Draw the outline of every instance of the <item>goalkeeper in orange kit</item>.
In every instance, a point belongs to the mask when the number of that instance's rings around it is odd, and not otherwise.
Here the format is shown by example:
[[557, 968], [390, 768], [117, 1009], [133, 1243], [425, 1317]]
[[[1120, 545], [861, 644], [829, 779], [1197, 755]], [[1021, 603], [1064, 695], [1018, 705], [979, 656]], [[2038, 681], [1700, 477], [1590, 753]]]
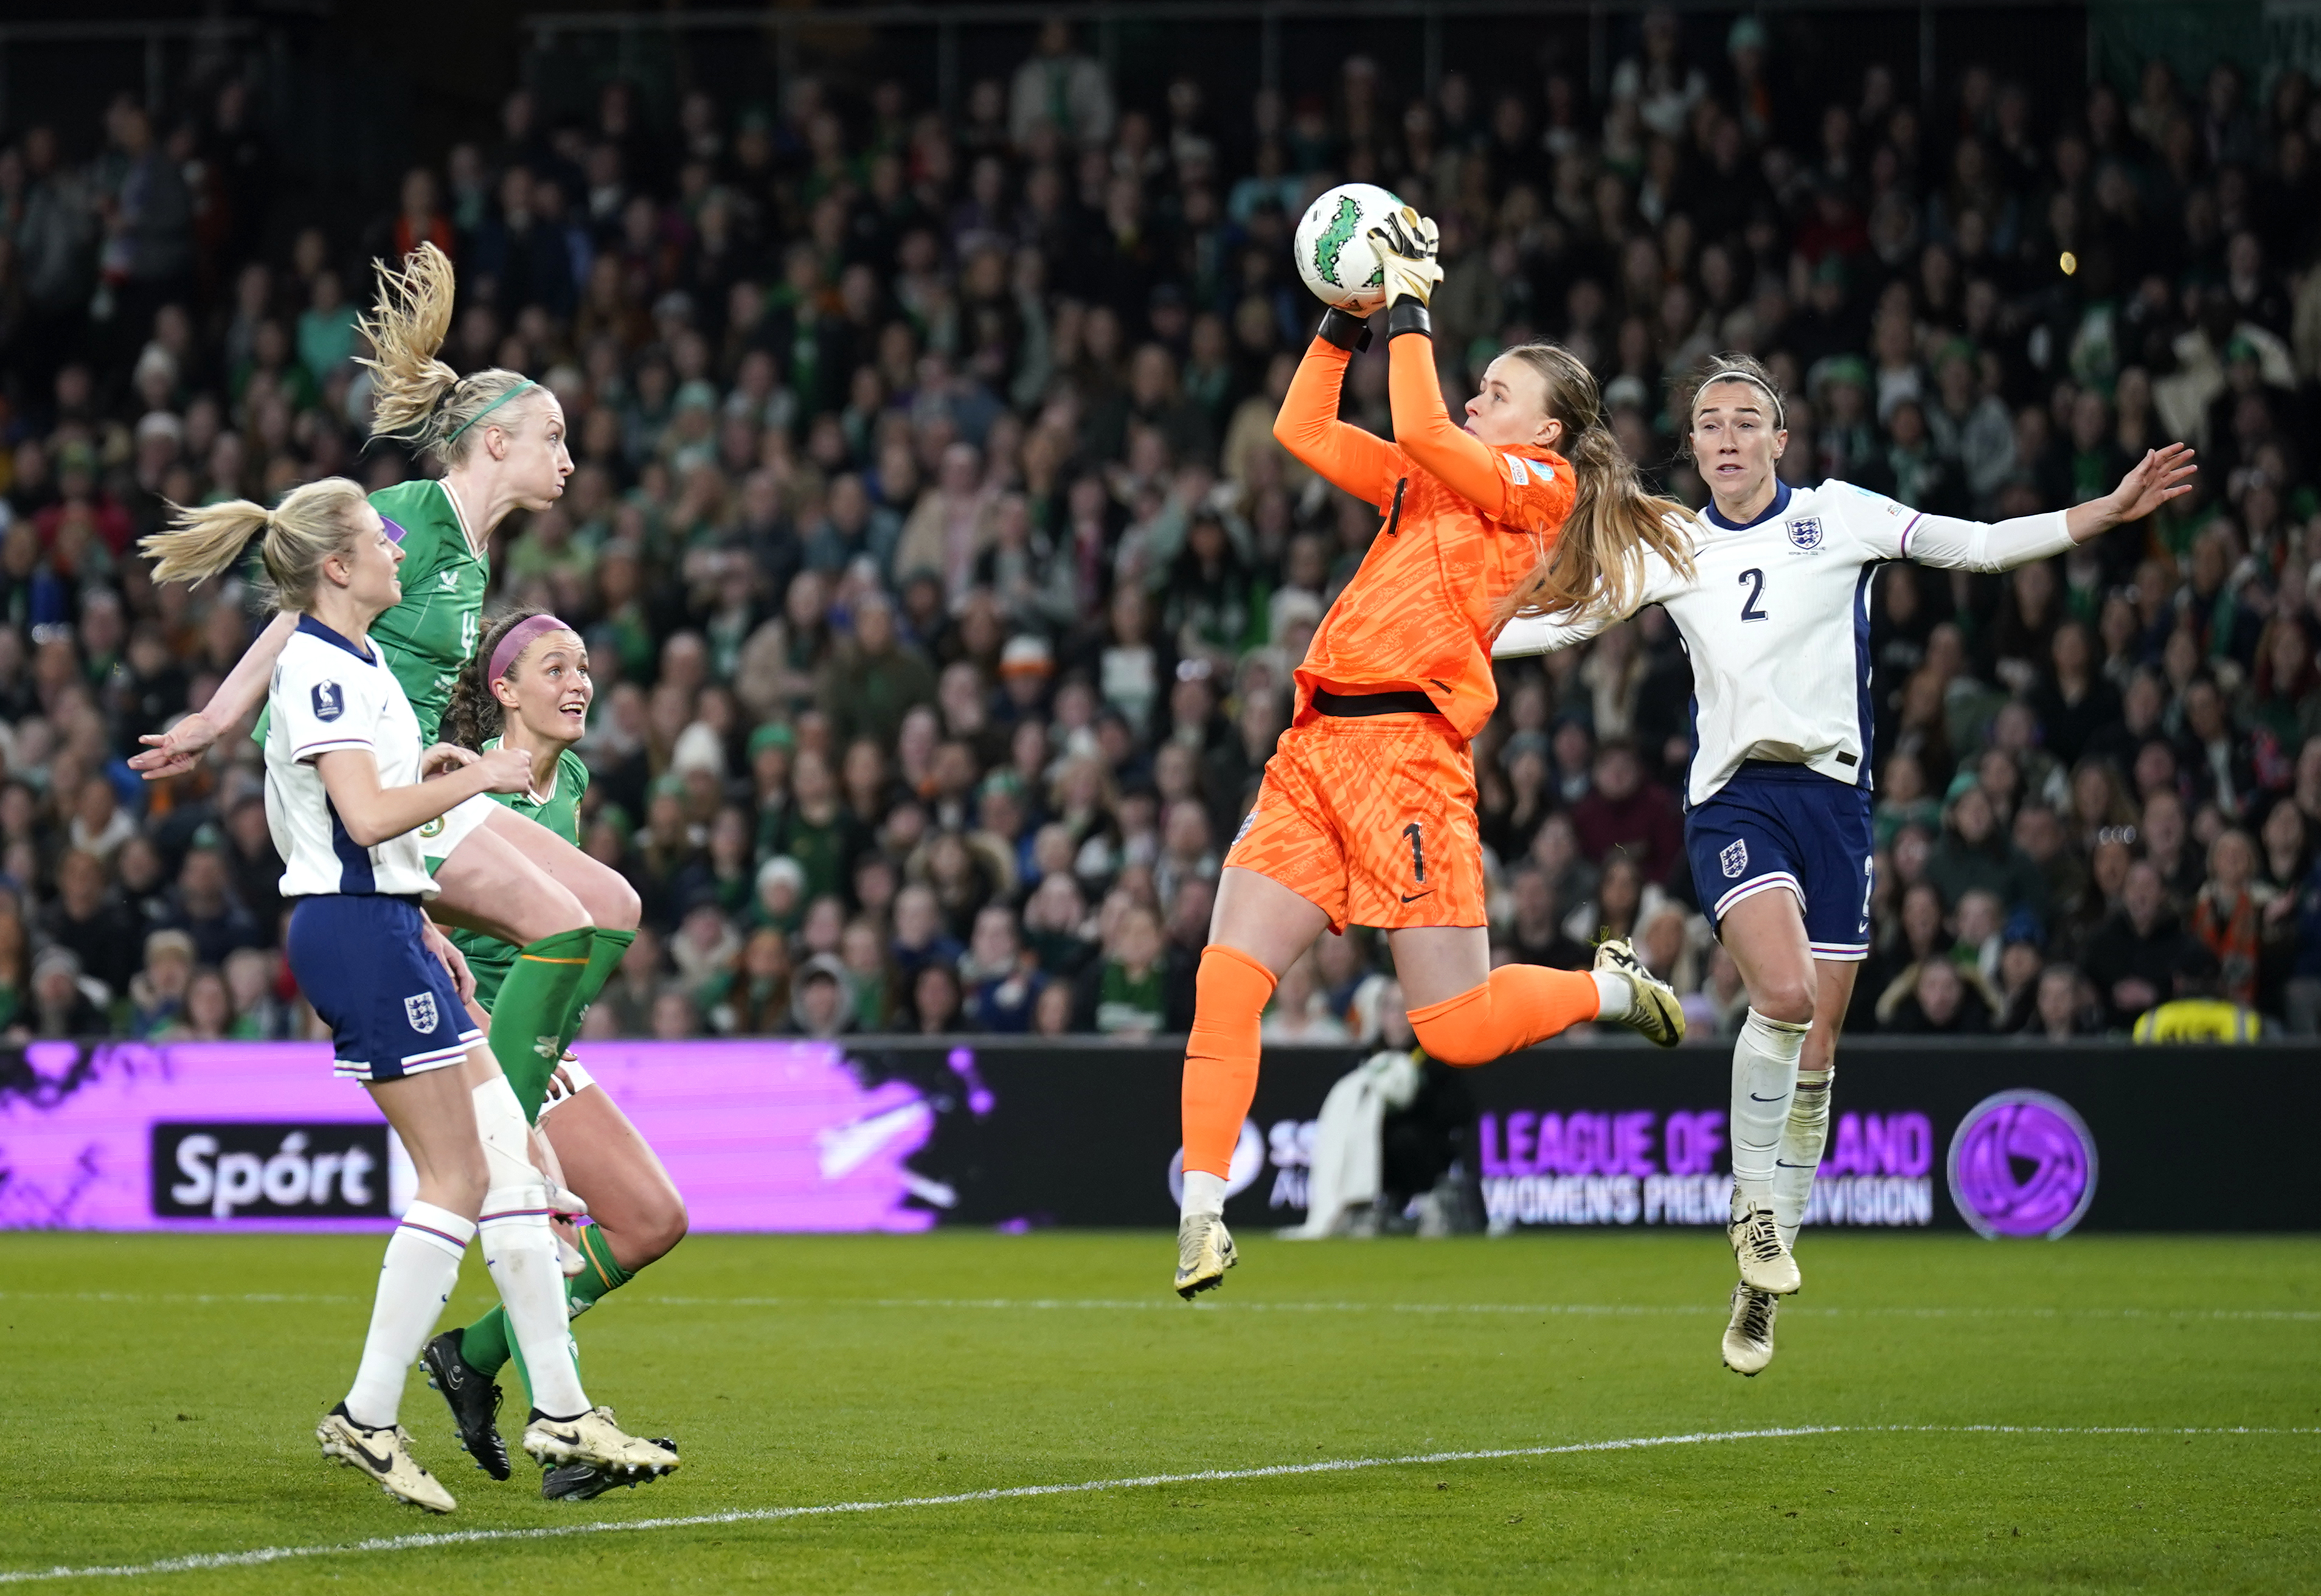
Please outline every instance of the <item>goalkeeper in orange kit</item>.
[[1497, 706], [1490, 640], [1514, 614], [1630, 609], [1647, 545], [1681, 567], [1689, 556], [1665, 518], [1683, 507], [1647, 494], [1604, 423], [1594, 378], [1567, 350], [1537, 342], [1509, 349], [1490, 364], [1462, 431], [1449, 419], [1435, 373], [1426, 302], [1440, 277], [1434, 225], [1406, 207], [1370, 235], [1385, 267], [1394, 443], [1335, 420], [1345, 367], [1371, 335], [1367, 323], [1335, 308], [1327, 313], [1292, 382], [1273, 430], [1285, 448], [1335, 486], [1377, 505], [1382, 524], [1358, 571], [1326, 615], [1297, 672], [1296, 713], [1267, 766], [1256, 804], [1226, 856], [1197, 987], [1182, 1086], [1184, 1184], [1175, 1288], [1187, 1298], [1217, 1284], [1236, 1257], [1221, 1214], [1232, 1153], [1255, 1093], [1261, 1013], [1279, 976], [1323, 932], [1358, 924], [1386, 929], [1415, 1034], [1428, 1053], [1452, 1065], [1479, 1065], [1589, 1020], [1625, 1022], [1663, 1046], [1682, 1039], [1681, 1007], [1623, 942], [1604, 943], [1589, 972], [1513, 965], [1491, 971], [1470, 743]]

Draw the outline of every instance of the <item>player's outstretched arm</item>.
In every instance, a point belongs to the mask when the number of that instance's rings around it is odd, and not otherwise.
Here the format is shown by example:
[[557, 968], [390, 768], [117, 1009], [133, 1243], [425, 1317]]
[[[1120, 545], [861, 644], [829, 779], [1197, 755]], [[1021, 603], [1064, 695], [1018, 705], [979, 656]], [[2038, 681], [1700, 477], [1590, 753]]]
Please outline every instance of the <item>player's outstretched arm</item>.
[[333, 807], [350, 838], [360, 846], [373, 847], [440, 816], [469, 798], [486, 792], [523, 792], [531, 782], [530, 757], [522, 751], [503, 747], [483, 754], [450, 774], [406, 786], [381, 787], [375, 756], [368, 746], [333, 749], [316, 754], [314, 763]]
[[2148, 451], [2126, 474], [2113, 493], [2072, 507], [2066, 515], [2074, 543], [2085, 543], [2123, 524], [2141, 519], [2168, 501], [2190, 491], [2190, 479], [2197, 471], [2192, 446], [2180, 442], [2171, 442]]
[[2143, 518], [2165, 503], [2188, 492], [2197, 469], [2189, 444], [2171, 443], [2147, 451], [2113, 492], [2062, 511], [1986, 524], [1938, 516], [1913, 516], [1889, 554], [1934, 566], [1996, 573], [2061, 553], [2099, 536], [2120, 524]]
[[1367, 346], [1368, 329], [1361, 319], [1333, 309], [1328, 313], [1292, 379], [1274, 424], [1274, 437], [1293, 456], [1338, 488], [1375, 504], [1389, 497], [1397, 472], [1391, 446], [1371, 433], [1338, 419], [1344, 373], [1356, 349]]
[[1392, 336], [1389, 345], [1389, 399], [1397, 441], [1415, 461], [1490, 518], [1507, 519], [1507, 485], [1490, 448], [1451, 421], [1443, 396], [1429, 333], [1421, 329]]
[[218, 736], [247, 717], [266, 698], [275, 663], [297, 625], [297, 615], [278, 613], [213, 693], [203, 710], [184, 716], [163, 733], [141, 735], [146, 750], [132, 757], [127, 763], [148, 781], [162, 780], [192, 770]]
[[1610, 616], [1567, 616], [1534, 615], [1513, 616], [1494, 638], [1491, 650], [1494, 660], [1531, 656], [1556, 652], [1595, 636], [1606, 628], [1616, 618]]
[[1388, 299], [1389, 404], [1397, 442], [1419, 464], [1488, 516], [1506, 519], [1506, 484], [1488, 447], [1450, 420], [1434, 360], [1428, 305], [1432, 291], [1442, 280], [1434, 224], [1406, 206], [1369, 235], [1384, 271]]

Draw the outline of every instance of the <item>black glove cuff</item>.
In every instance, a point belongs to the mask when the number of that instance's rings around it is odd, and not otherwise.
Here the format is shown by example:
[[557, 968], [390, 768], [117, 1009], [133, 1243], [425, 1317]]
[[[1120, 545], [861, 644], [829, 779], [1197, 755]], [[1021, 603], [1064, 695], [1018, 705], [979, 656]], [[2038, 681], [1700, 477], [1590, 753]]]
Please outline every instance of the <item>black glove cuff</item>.
[[1372, 336], [1368, 320], [1333, 306], [1327, 309], [1316, 331], [1316, 336], [1336, 347], [1352, 353], [1364, 352], [1370, 347]]
[[1431, 321], [1427, 306], [1415, 298], [1406, 296], [1396, 299], [1388, 312], [1388, 334], [1389, 342], [1406, 333], [1416, 333], [1431, 337]]

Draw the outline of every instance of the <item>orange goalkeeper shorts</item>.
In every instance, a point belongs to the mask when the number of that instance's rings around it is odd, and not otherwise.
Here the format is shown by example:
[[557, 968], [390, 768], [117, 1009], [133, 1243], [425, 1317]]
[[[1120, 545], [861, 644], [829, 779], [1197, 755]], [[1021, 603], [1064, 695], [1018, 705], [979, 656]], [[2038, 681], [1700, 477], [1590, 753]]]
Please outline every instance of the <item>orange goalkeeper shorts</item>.
[[1264, 874], [1323, 908], [1335, 932], [1351, 924], [1383, 929], [1484, 926], [1487, 919], [1472, 760], [1468, 748], [1437, 716], [1415, 714], [1334, 718], [1306, 714], [1283, 735], [1266, 767], [1257, 800], [1223, 862]]

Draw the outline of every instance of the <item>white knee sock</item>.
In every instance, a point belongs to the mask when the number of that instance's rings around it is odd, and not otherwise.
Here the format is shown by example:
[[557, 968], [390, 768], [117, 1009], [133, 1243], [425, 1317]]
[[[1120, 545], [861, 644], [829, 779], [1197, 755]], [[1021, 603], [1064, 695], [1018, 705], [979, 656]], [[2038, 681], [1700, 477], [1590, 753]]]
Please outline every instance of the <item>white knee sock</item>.
[[572, 1354], [564, 1278], [559, 1267], [542, 1184], [526, 1187], [497, 1189], [487, 1194], [479, 1229], [487, 1265], [499, 1291], [531, 1381], [534, 1403], [540, 1411], [558, 1419], [574, 1418], [589, 1409]]
[[1770, 1206], [1777, 1153], [1789, 1114], [1802, 1045], [1810, 1026], [1770, 1020], [1752, 1008], [1735, 1043], [1732, 1076], [1729, 1138], [1736, 1210]]
[[472, 1094], [491, 1179], [479, 1227], [487, 1267], [501, 1297], [531, 1381], [535, 1405], [542, 1412], [560, 1419], [577, 1416], [589, 1409], [572, 1355], [564, 1278], [559, 1266], [543, 1178], [527, 1158], [528, 1127], [506, 1079], [496, 1074]]
[[344, 1404], [350, 1418], [369, 1429], [396, 1424], [406, 1372], [416, 1359], [457, 1279], [460, 1258], [478, 1228], [474, 1223], [432, 1203], [415, 1202], [409, 1208], [387, 1243], [360, 1363]]
[[1792, 1246], [1806, 1214], [1827, 1135], [1834, 1066], [1824, 1071], [1798, 1071], [1795, 1095], [1778, 1152], [1772, 1187], [1772, 1204], [1782, 1244]]

